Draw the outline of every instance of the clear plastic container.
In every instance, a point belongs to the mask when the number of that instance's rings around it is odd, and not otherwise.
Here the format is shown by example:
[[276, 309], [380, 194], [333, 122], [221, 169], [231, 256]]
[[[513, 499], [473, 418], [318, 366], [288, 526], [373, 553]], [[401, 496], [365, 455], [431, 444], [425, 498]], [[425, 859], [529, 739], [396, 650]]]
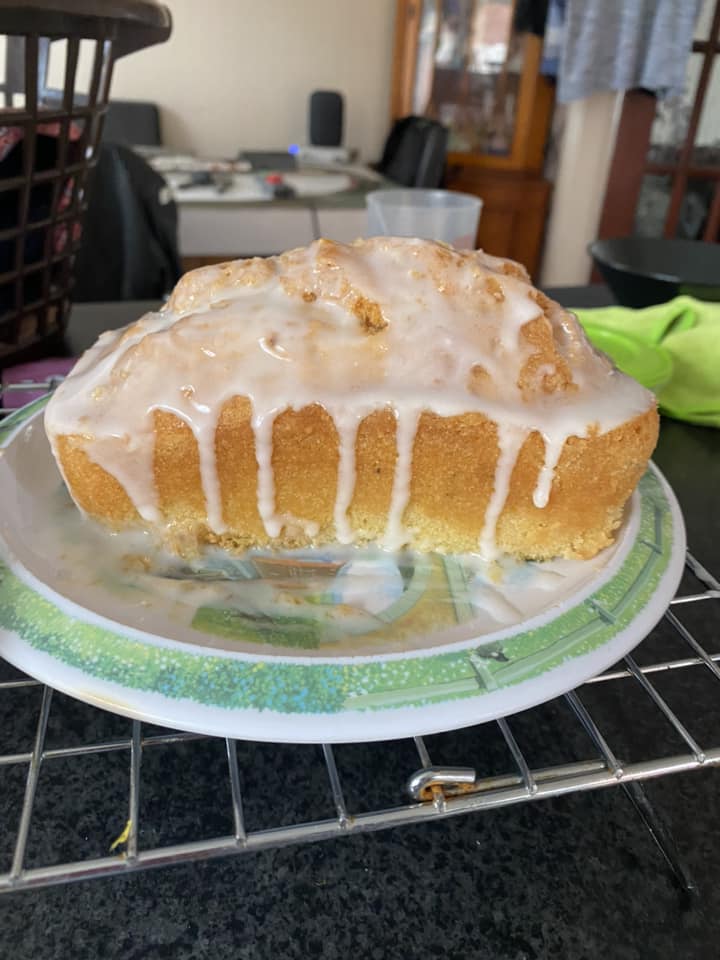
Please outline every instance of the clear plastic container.
[[457, 192], [435, 189], [408, 188], [404, 189], [384, 189], [367, 193], [368, 236], [389, 236], [416, 237], [446, 242], [458, 248], [471, 249], [475, 247], [477, 230], [483, 201], [474, 196]]

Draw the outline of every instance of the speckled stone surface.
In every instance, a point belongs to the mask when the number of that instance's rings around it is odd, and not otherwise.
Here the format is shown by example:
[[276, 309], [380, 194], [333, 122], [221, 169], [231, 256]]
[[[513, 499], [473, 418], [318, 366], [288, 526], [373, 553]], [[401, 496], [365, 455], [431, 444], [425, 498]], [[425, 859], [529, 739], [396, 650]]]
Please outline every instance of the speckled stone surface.
[[713, 958], [719, 932], [718, 849], [708, 831], [720, 782], [715, 772], [675, 778], [650, 790], [652, 796], [670, 819], [688, 864], [702, 885], [702, 893], [692, 905], [679, 892], [625, 798], [617, 790], [544, 802], [437, 824], [218, 861], [33, 892], [14, 894], [0, 901], [0, 947], [3, 956], [77, 958], [212, 958], [390, 956], [464, 955], [485, 960], [528, 960], [541, 957], [586, 958], [612, 957], [621, 960], [654, 957]]
[[[371, 958], [453, 955], [488, 960], [640, 960], [675, 957], [685, 960], [712, 960], [720, 954], [720, 837], [717, 829], [720, 771], [710, 769], [648, 782], [645, 789], [700, 891], [695, 897], [682, 892], [622, 788], [577, 794], [410, 827], [34, 891], [17, 892], [0, 898], [0, 957], [76, 960], [162, 958]], [[125, 822], [129, 771], [126, 751], [74, 759], [50, 758], [43, 764], [26, 860], [29, 866], [104, 855]], [[232, 822], [223, 743], [205, 740], [144, 750], [140, 812], [140, 848], [230, 833]], [[238, 750], [248, 830], [333, 815], [320, 748], [240, 744]], [[709, 512], [720, 487], [720, 433], [665, 421], [656, 460], [679, 494], [693, 551], [711, 570], [720, 571], [720, 549]], [[684, 751], [675, 733], [636, 687], [623, 681], [584, 688], [582, 699], [623, 762]], [[412, 744], [405, 741], [385, 745], [337, 747], [336, 758], [350, 811], [359, 812], [403, 803], [403, 783], [419, 764]], [[510, 719], [511, 729], [533, 767], [593, 757], [593, 747], [561, 699]], [[693, 669], [656, 679], [659, 688], [703, 746], [720, 746], [720, 683], [705, 670]], [[130, 722], [55, 694], [48, 729], [47, 748], [129, 737]], [[511, 760], [495, 725], [426, 738], [433, 762], [474, 765], [480, 774], [512, 772]], [[4, 754], [31, 749], [40, 691], [24, 688], [0, 696], [0, 751]], [[0, 767], [0, 871], [8, 867], [25, 783], [21, 766]], [[720, 604], [704, 603], [678, 612], [713, 652], [720, 647]], [[668, 627], [660, 627], [637, 651], [638, 661], [687, 653]], [[2, 679], [17, 675], [3, 666]]]

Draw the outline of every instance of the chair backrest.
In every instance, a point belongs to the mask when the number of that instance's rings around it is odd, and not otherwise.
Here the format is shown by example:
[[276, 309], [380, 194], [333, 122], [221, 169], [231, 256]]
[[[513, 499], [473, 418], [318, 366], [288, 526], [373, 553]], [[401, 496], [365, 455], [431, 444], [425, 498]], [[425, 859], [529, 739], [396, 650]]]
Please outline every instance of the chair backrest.
[[415, 116], [409, 116], [396, 121], [388, 137], [378, 170], [391, 180], [404, 186], [432, 188], [440, 186], [443, 175], [447, 148], [448, 130], [442, 124], [427, 118]]
[[132, 146], [162, 146], [160, 125], [160, 116], [158, 106], [151, 102], [111, 100], [108, 105], [102, 136], [103, 142], [112, 142]]
[[97, 165], [92, 175], [90, 199], [83, 223], [82, 241], [75, 264], [75, 284], [73, 296], [75, 301], [100, 301], [161, 299], [172, 290], [181, 272], [177, 234], [177, 208], [164, 179], [130, 148], [120, 144], [103, 143], [100, 148]]

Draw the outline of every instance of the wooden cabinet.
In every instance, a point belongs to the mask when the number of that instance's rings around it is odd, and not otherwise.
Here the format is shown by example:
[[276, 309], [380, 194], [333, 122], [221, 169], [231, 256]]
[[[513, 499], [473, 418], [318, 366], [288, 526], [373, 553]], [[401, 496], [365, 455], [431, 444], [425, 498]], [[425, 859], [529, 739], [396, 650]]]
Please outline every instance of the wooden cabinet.
[[446, 187], [479, 195], [484, 201], [477, 243], [491, 253], [523, 260], [533, 274], [537, 271], [551, 186], [541, 175], [554, 97], [553, 85], [539, 73], [542, 39], [516, 30], [514, 0], [397, 0], [392, 107], [393, 119], [411, 114], [429, 116], [449, 127]]
[[541, 254], [550, 196], [551, 184], [540, 176], [515, 172], [488, 171], [478, 167], [466, 167], [455, 171], [448, 169], [447, 186], [451, 189], [476, 195], [484, 199], [477, 237], [477, 246], [489, 253], [517, 260], [526, 266], [531, 276], [536, 279], [539, 273]]

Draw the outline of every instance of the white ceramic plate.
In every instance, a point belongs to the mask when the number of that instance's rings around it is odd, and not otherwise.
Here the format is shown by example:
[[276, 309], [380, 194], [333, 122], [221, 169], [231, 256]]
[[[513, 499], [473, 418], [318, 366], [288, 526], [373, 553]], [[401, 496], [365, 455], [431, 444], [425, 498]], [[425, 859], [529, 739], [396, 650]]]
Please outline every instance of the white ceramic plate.
[[42, 399], [11, 416], [0, 430], [0, 654], [21, 669], [56, 688], [104, 708], [166, 726], [246, 739], [294, 742], [339, 742], [399, 738], [471, 725], [524, 709], [563, 693], [606, 668], [635, 646], [661, 618], [680, 581], [685, 553], [684, 529], [675, 497], [655, 467], [650, 467], [633, 497], [615, 546], [589, 562], [483, 564], [472, 557], [397, 555], [351, 549], [273, 554], [257, 551], [235, 560], [216, 553], [190, 565], [155, 556], [143, 534], [131, 539], [112, 537], [81, 518], [64, 490], [42, 429]]

